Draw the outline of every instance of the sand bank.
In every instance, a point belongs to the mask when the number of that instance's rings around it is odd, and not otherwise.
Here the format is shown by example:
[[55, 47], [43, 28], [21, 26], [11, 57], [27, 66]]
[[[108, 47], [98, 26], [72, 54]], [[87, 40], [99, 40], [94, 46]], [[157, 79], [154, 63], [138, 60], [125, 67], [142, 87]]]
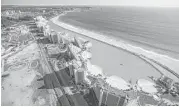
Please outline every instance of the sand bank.
[[84, 29], [67, 24], [59, 21], [59, 16], [57, 17], [55, 17], [51, 19], [52, 22], [58, 25], [64, 27], [62, 28], [68, 29], [77, 33], [79, 33], [90, 38], [92, 38], [108, 44], [125, 50], [130, 52], [139, 56], [146, 56], [144, 57], [149, 58], [158, 62], [162, 65], [166, 66], [168, 68], [172, 71], [173, 71], [177, 74], [179, 74], [179, 65], [178, 67], [179, 63], [179, 60], [177, 59], [175, 59], [166, 55], [162, 55], [151, 51], [146, 50], [140, 47], [138, 47], [128, 44], [123, 41], [118, 41], [108, 37], [107, 36], [92, 32]]

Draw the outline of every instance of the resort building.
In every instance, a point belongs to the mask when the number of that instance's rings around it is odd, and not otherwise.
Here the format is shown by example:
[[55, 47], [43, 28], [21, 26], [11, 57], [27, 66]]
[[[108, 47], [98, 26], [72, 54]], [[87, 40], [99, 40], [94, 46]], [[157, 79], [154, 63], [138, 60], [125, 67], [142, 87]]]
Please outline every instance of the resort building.
[[173, 81], [172, 79], [164, 75], [162, 75], [159, 79], [160, 82], [167, 88], [171, 88]]
[[126, 94], [121, 91], [122, 93], [118, 95], [116, 95], [116, 94], [111, 92], [107, 90], [101, 90], [100, 94], [99, 105], [102, 106], [123, 106], [125, 104], [126, 100]]
[[85, 79], [85, 69], [81, 68], [77, 69], [74, 70], [75, 78], [75, 83], [77, 84], [84, 83]]
[[55, 31], [51, 31], [50, 36], [49, 34], [49, 39], [51, 43], [56, 44], [58, 43], [58, 39], [57, 34]]
[[[97, 81], [96, 79], [91, 79], [92, 81], [92, 87], [91, 87], [94, 91], [95, 94], [98, 101], [98, 105], [101, 106], [123, 106], [127, 104], [128, 100], [128, 96], [126, 92], [124, 92], [130, 89], [130, 86], [129, 88], [128, 83], [124, 82], [124, 80], [120, 78], [116, 78], [115, 76], [111, 76], [110, 78], [106, 78], [104, 81], [104, 78], [97, 77]], [[112, 82], [114, 83], [109, 83]], [[120, 87], [115, 87], [118, 86]]]

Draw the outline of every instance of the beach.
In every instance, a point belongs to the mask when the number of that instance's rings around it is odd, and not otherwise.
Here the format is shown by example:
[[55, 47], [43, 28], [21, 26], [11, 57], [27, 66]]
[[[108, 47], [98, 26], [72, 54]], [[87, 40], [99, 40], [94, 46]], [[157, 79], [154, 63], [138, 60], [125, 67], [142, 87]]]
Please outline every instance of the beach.
[[155, 8], [133, 7], [118, 7], [106, 6], [108, 7], [93, 8], [88, 11], [82, 12], [84, 11], [78, 12], [71, 12], [67, 14], [60, 17], [59, 20], [62, 22], [75, 26], [80, 27], [89, 31], [93, 31], [93, 32], [101, 34], [116, 40], [124, 41], [132, 45], [143, 48], [143, 49], [148, 50], [174, 58], [179, 59], [179, 40], [178, 42], [179, 38], [178, 36], [179, 32], [179, 21], [177, 17], [178, 17], [179, 8], [167, 8], [169, 9], [161, 8]]
[[[122, 41], [118, 41], [107, 38], [106, 36], [91, 32], [81, 28], [75, 27], [71, 25], [61, 22], [58, 20], [59, 16], [54, 18], [51, 21], [56, 24], [55, 27], [51, 27], [55, 30], [59, 31], [64, 31], [64, 28], [69, 30], [67, 31], [69, 32], [73, 32], [72, 36], [73, 35], [82, 36], [80, 37], [87, 38], [90, 42], [91, 40], [93, 45], [92, 52], [92, 62], [100, 66], [104, 69], [104, 73], [106, 73], [109, 75], [117, 75], [129, 79], [128, 75], [132, 73], [133, 73], [131, 77], [136, 79], [141, 76], [143, 78], [147, 78], [147, 76], [152, 76], [150, 75], [156, 76], [160, 76], [160, 73], [149, 64], [148, 64], [144, 61], [143, 61], [138, 57], [136, 56], [144, 56], [150, 59], [152, 59], [160, 63], [174, 72], [178, 74], [179, 66], [178, 68], [179, 62], [179, 60], [169, 57], [165, 55], [161, 55], [150, 51], [145, 50], [139, 47], [131, 46], [133, 45], [123, 43]], [[176, 78], [174, 79], [178, 79], [169, 72], [166, 71], [164, 74], [168, 74]], [[126, 64], [120, 64], [122, 62]], [[120, 69], [121, 65], [123, 69]], [[124, 54], [125, 52], [125, 55], [121, 55]], [[61, 26], [63, 27], [58, 27]], [[117, 47], [118, 49], [115, 48]], [[123, 51], [125, 50], [126, 52]], [[144, 74], [143, 76], [141, 75]]]
[[107, 44], [94, 39], [88, 37], [78, 33], [65, 29], [57, 25], [52, 22], [49, 22], [50, 28], [58, 32], [66, 32], [70, 35], [76, 36], [77, 37], [81, 37], [90, 41], [92, 44], [93, 45], [91, 50], [92, 56], [92, 64], [98, 65], [99, 66], [103, 69], [103, 73], [110, 76], [111, 75], [116, 75], [123, 78], [127, 80], [131, 80], [134, 82], [139, 78], [143, 78], [148, 79], [147, 75], [148, 76], [152, 76], [155, 75], [156, 77], [160, 77], [160, 73], [157, 70], [147, 63], [143, 61], [143, 60], [132, 54], [121, 49], [117, 49], [117, 48]]
[[158, 7], [136, 6], [128, 5], [124, 6], [120, 5], [110, 5], [109, 1], [106, 6], [98, 2], [101, 5], [90, 5], [91, 1], [78, 5], [81, 1], [75, 1], [75, 5], [72, 1], [63, 1], [67, 3], [63, 5], [62, 1], [46, 1], [42, 3], [33, 1], [34, 3], [26, 2], [26, 4], [20, 1], [12, 2], [12, 6], [3, 2], [2, 9], [2, 25], [1, 64], [1, 78], [2, 105], [7, 106], [96, 106], [174, 106], [179, 106], [179, 27], [179, 21], [177, 17], [179, 17], [179, 7], [168, 8]]

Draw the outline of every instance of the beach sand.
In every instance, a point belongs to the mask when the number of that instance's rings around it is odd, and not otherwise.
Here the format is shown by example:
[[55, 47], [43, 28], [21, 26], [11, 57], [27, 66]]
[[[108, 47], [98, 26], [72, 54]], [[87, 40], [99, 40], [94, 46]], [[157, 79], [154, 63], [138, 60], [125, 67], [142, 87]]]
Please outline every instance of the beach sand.
[[137, 79], [142, 78], [148, 79], [147, 75], [148, 76], [151, 76], [160, 77], [161, 74], [154, 68], [150, 65], [138, 57], [134, 55], [119, 48], [114, 47], [107, 44], [91, 38], [85, 36], [69, 30], [63, 28], [57, 25], [52, 22], [49, 22], [50, 28], [58, 32], [65, 32], [76, 37], [81, 37], [86, 39], [92, 42], [92, 47], [91, 51], [92, 55], [91, 63], [99, 66], [103, 69], [103, 73], [109, 76], [114, 75], [124, 78], [126, 80], [132, 80], [133, 83], [135, 83]]
[[[89, 31], [82, 28], [73, 26], [59, 21], [59, 20], [60, 15], [51, 19], [51, 22], [56, 24], [52, 28], [60, 32], [60, 29], [65, 30], [60, 27], [62, 27], [69, 30], [67, 31], [69, 32], [73, 31], [73, 35], [80, 36], [89, 40], [93, 43], [92, 51], [93, 57], [92, 62], [96, 63], [103, 68], [105, 73], [109, 74], [110, 75], [112, 71], [115, 75], [119, 75], [117, 70], [122, 70], [119, 67], [123, 66], [125, 64], [120, 64], [121, 62], [119, 61], [126, 62], [125, 65], [127, 65], [126, 69], [122, 69], [125, 76], [130, 74], [130, 72], [135, 71], [136, 75], [142, 75], [143, 73], [147, 75], [147, 76], [151, 76], [149, 75], [157, 76], [161, 75], [157, 73], [152, 73], [150, 72], [155, 72], [160, 70], [163, 74], [167, 75], [171, 78], [178, 81], [179, 79], [179, 60], [166, 55], [159, 54], [152, 51], [147, 50], [140, 47], [134, 46], [124, 42], [125, 41], [117, 41], [104, 35], [98, 34], [99, 33]], [[133, 63], [135, 67], [130, 70], [129, 69], [130, 68]], [[134, 60], [134, 58], [140, 59], [140, 61]], [[157, 62], [158, 64], [152, 62], [151, 60]], [[147, 65], [149, 66], [147, 67], [142, 65], [142, 64]], [[141, 60], [141, 57], [144, 58], [144, 61]], [[122, 71], [120, 71], [120, 76], [121, 74]], [[139, 73], [138, 69], [139, 70], [141, 71]], [[135, 64], [139, 64], [138, 66]], [[126, 53], [125, 54], [125, 55], [122, 54]], [[133, 76], [136, 77], [138, 76]]]

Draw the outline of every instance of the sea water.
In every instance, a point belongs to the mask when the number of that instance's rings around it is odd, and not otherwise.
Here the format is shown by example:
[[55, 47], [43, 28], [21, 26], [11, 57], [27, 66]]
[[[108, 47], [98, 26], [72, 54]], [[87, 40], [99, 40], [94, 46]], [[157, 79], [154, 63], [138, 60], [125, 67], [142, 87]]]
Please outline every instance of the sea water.
[[179, 59], [179, 8], [167, 8], [135, 7], [111, 7], [105, 6], [107, 7], [93, 7], [91, 10], [87, 11], [75, 12], [71, 12], [61, 17], [60, 16], [60, 20], [66, 23], [84, 28], [88, 30], [108, 35], [110, 37], [117, 40], [122, 40], [127, 42], [128, 43], [145, 49], [151, 51], [174, 58]]

